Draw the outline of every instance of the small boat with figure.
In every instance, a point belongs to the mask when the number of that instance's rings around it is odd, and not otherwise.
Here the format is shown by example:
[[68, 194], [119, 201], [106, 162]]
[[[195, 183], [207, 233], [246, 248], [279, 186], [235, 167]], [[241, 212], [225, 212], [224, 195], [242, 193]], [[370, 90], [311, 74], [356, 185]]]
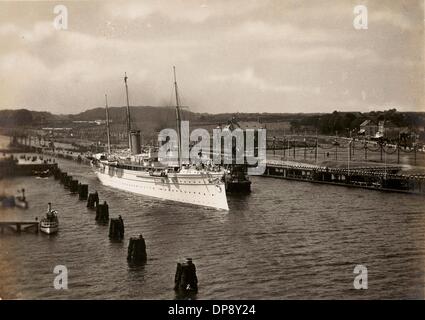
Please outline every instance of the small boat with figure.
[[25, 189], [18, 190], [18, 192], [22, 193], [16, 196], [15, 197], [15, 206], [23, 209], [27, 209], [28, 207], [28, 202], [26, 200], [25, 193]]
[[59, 226], [59, 221], [57, 215], [57, 211], [51, 209], [51, 204], [49, 201], [48, 206], [48, 210], [46, 214], [46, 217], [41, 220], [39, 224], [40, 226], [40, 231], [45, 233], [48, 234], [52, 234], [58, 232]]

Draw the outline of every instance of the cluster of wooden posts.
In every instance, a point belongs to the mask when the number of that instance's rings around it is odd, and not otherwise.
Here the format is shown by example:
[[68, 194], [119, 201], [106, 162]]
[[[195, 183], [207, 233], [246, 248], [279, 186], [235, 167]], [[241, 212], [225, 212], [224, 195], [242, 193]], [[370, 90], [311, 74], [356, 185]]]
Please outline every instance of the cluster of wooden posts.
[[[71, 176], [57, 168], [53, 173], [55, 179], [60, 181], [61, 184], [72, 193], [78, 193], [80, 200], [87, 200], [87, 208], [91, 209], [96, 211], [95, 219], [97, 223], [106, 224], [109, 222], [109, 239], [116, 241], [123, 241], [125, 232], [124, 221], [120, 215], [116, 218], [109, 218], [109, 206], [107, 202], [100, 203], [98, 192], [88, 193], [88, 184], [82, 184]], [[191, 258], [187, 258], [185, 262], [178, 262], [175, 277], [174, 290], [180, 295], [193, 294], [198, 291], [198, 282], [196, 272], [196, 268]], [[132, 265], [138, 265], [147, 263], [146, 242], [142, 235], [129, 238], [127, 261]]]
[[[71, 175], [61, 170], [55, 162], [55, 166], [51, 168], [51, 172], [56, 180], [57, 180], [68, 190], [73, 194], [78, 194], [79, 200], [87, 200], [87, 208], [95, 210], [96, 214], [95, 219], [98, 224], [109, 224], [109, 238], [114, 241], [122, 241], [124, 238], [125, 229], [123, 220], [121, 216], [117, 218], [109, 218], [109, 206], [107, 202], [100, 203], [98, 191], [90, 193], [88, 184], [81, 183]], [[196, 273], [196, 268], [191, 258], [187, 258], [185, 261], [177, 263], [174, 284], [174, 288], [179, 298], [191, 297], [198, 292], [198, 281]], [[148, 261], [146, 250], [146, 242], [142, 235], [129, 238], [127, 259], [129, 264], [134, 265], [144, 264]], [[16, 232], [28, 231], [33, 230], [38, 233], [39, 221], [29, 221], [25, 222], [22, 221], [18, 222], [0, 222], [0, 234], [6, 230], [10, 230]]]

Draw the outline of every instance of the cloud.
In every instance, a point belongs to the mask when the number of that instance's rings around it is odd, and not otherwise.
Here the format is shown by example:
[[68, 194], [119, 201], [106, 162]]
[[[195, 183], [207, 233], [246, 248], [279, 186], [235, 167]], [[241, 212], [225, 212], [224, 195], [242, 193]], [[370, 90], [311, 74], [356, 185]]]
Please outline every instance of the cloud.
[[126, 1], [125, 6], [121, 3], [107, 3], [107, 9], [111, 16], [115, 18], [135, 20], [138, 19], [147, 19], [156, 15], [164, 17], [172, 21], [182, 22], [189, 22], [195, 24], [203, 23], [211, 18], [232, 15], [236, 12], [240, 14], [251, 11], [255, 9], [266, 5], [268, 1], [243, 0], [223, 1], [191, 0], [176, 0], [172, 1], [164, 0], [144, 0], [143, 2], [139, 1]]
[[33, 27], [29, 29], [20, 27], [9, 23], [0, 26], [0, 35], [7, 36], [11, 36], [17, 39], [19, 38], [28, 42], [36, 43], [37, 42], [42, 41], [47, 38], [53, 35], [56, 31], [54, 28], [52, 23], [44, 22], [36, 22]]
[[[105, 91], [109, 93], [111, 105], [122, 105], [124, 101], [122, 75], [126, 71], [129, 76], [131, 103], [135, 105], [162, 104], [169, 99], [172, 82], [171, 66], [176, 65], [184, 103], [198, 111], [209, 112], [241, 110], [284, 111], [313, 111], [332, 110], [341, 106], [349, 106], [357, 110], [367, 109], [369, 105], [380, 106], [389, 101], [413, 109], [423, 108], [423, 15], [418, 13], [419, 5], [404, 1], [400, 4], [366, 1], [369, 11], [369, 30], [357, 31], [352, 27], [354, 3], [323, 0], [319, 3], [275, 0], [261, 1], [158, 0], [138, 2], [133, 1], [75, 2], [65, 2], [69, 9], [69, 31], [58, 31], [53, 28], [52, 3], [0, 3], [0, 98], [0, 108], [25, 106], [40, 110], [47, 109], [56, 112], [78, 112], [90, 107], [102, 105]], [[360, 92], [367, 89], [367, 99], [362, 100]], [[21, 8], [26, 8], [24, 20]]]
[[307, 92], [316, 94], [320, 93], [320, 88], [312, 88], [300, 87], [292, 85], [280, 85], [271, 83], [257, 76], [252, 68], [247, 68], [241, 72], [234, 73], [225, 75], [212, 75], [209, 79], [213, 82], [224, 82], [229, 85], [240, 84], [247, 86], [251, 89], [258, 90], [264, 92], [288, 93]]
[[247, 38], [256, 41], [280, 41], [300, 43], [310, 43], [325, 42], [331, 40], [331, 35], [323, 30], [317, 29], [304, 29], [297, 26], [286, 23], [281, 23], [273, 24], [258, 20], [256, 21], [249, 21], [241, 24], [233, 29], [228, 31], [228, 36], [234, 39]]
[[0, 35], [5, 36], [9, 35], [13, 35], [17, 34], [17, 33], [19, 29], [16, 25], [9, 23], [8, 23], [0, 26]]
[[331, 61], [345, 61], [360, 60], [363, 62], [373, 61], [374, 63], [380, 59], [375, 52], [368, 48], [347, 48], [335, 46], [315, 46], [313, 47], [294, 47], [289, 49], [287, 48], [276, 48], [276, 49], [265, 53], [265, 58], [280, 59], [288, 61], [293, 61], [311, 63], [315, 63], [326, 60]]
[[371, 26], [377, 23], [386, 26], [391, 26], [399, 29], [403, 31], [416, 30], [423, 30], [423, 13], [423, 1], [409, 0], [410, 6], [408, 5], [408, 1], [391, 1], [391, 3], [380, 4], [374, 3], [370, 6], [370, 10], [368, 10], [369, 16], [369, 22]]

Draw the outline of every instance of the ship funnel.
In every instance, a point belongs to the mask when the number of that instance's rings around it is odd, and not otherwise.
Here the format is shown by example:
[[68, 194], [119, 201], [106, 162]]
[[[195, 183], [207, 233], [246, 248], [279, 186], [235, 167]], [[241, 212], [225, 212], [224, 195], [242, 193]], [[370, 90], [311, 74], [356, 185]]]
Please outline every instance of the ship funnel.
[[139, 130], [135, 131], [131, 131], [130, 135], [131, 149], [131, 154], [135, 155], [137, 154], [141, 154], [141, 134]]

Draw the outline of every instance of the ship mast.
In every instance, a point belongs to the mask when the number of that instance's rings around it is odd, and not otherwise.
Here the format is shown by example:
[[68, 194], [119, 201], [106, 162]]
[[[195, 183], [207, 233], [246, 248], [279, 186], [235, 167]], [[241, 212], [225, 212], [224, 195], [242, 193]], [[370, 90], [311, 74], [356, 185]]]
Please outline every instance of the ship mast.
[[108, 106], [107, 94], [105, 94], [105, 104], [106, 120], [107, 138], [107, 146], [108, 154], [112, 153], [111, 152], [110, 137], [109, 117]]
[[179, 99], [177, 82], [176, 77], [176, 73], [175, 66], [173, 66], [174, 78], [174, 82], [176, 101], [176, 123], [178, 139], [178, 163], [180, 168], [181, 166], [181, 129], [180, 131], [181, 125], [180, 105], [180, 101]]
[[131, 130], [130, 113], [129, 98], [128, 94], [128, 90], [127, 81], [128, 78], [125, 72], [124, 82], [125, 82], [126, 97], [127, 107], [126, 111], [127, 119], [127, 127], [128, 145], [131, 150]]

